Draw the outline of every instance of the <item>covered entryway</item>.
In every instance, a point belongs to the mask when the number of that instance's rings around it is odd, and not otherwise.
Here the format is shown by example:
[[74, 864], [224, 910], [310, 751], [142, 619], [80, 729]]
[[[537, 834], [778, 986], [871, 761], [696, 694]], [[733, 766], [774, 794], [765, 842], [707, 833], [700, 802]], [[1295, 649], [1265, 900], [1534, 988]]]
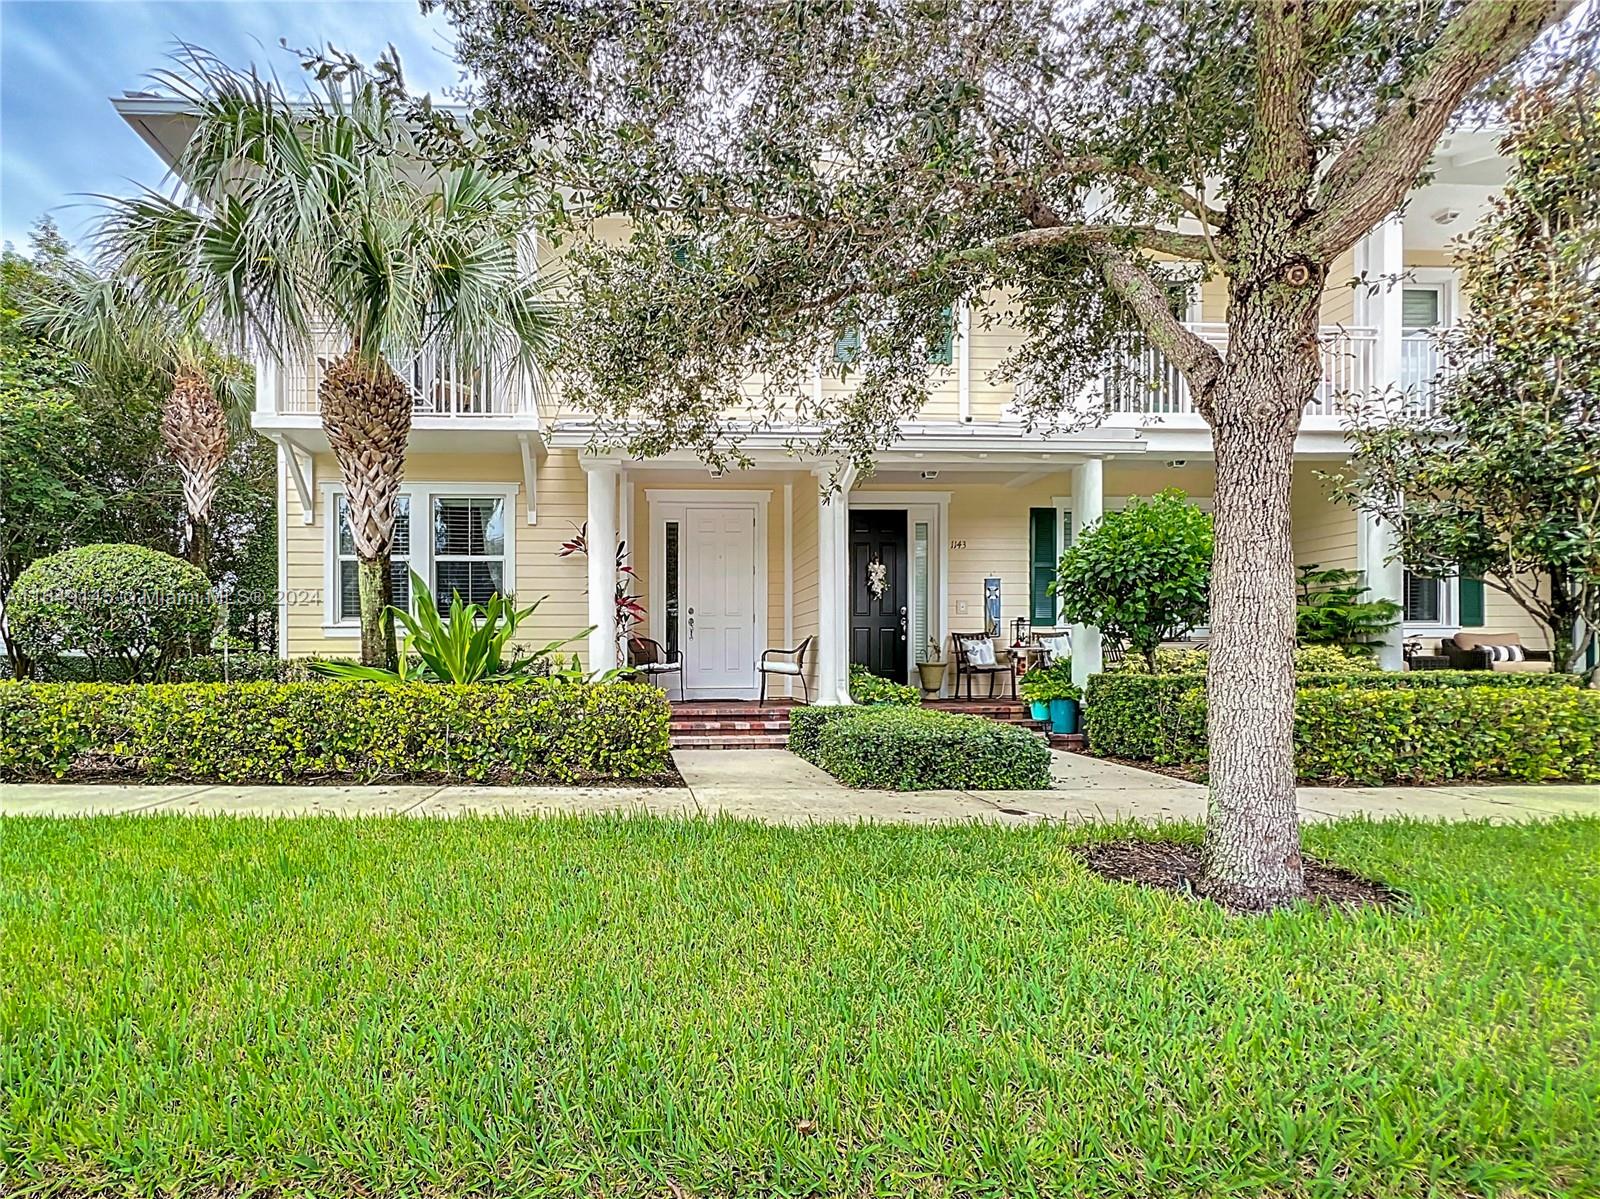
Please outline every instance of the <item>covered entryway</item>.
[[690, 699], [754, 699], [758, 690], [757, 662], [766, 643], [766, 493], [650, 490], [651, 519], [651, 609], [662, 614], [661, 639], [669, 652], [682, 651], [684, 695]]

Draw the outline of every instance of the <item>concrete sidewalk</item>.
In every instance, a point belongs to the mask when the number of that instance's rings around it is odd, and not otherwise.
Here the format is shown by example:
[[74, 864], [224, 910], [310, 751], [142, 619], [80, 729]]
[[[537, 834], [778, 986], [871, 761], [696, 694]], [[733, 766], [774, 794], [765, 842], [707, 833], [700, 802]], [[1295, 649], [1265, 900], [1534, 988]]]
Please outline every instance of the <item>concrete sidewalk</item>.
[[[597, 787], [353, 786], [134, 786], [55, 784], [0, 785], [0, 816], [152, 813], [283, 815], [393, 815], [450, 817], [468, 814], [591, 814], [616, 811], [679, 816], [726, 814], [778, 824], [847, 823], [862, 820], [925, 824], [969, 820], [1012, 823], [1041, 821], [1201, 820], [1206, 812], [1204, 786], [1081, 755], [1053, 751], [1053, 788], [1043, 791], [936, 791], [904, 793], [850, 790], [808, 763], [783, 750], [679, 750], [674, 755], [686, 786], [671, 788]], [[1300, 788], [1301, 816], [1310, 823], [1355, 815], [1518, 821], [1567, 814], [1600, 815], [1600, 787], [1548, 786], [1467, 786], [1436, 788]]]

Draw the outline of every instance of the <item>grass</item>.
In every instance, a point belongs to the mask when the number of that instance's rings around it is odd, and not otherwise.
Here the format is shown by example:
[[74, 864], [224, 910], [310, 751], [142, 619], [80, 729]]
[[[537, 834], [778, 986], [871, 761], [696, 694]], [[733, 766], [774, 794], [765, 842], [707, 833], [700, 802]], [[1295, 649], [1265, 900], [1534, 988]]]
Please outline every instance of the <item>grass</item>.
[[1600, 1185], [1600, 820], [1518, 826], [1343, 823], [1307, 831], [1314, 852], [1410, 892], [1401, 911], [1295, 910], [1256, 920], [1094, 878], [1070, 854], [1085, 836], [1126, 836], [1130, 830], [863, 827], [783, 830], [730, 821], [205, 819], [158, 817], [0, 823], [0, 1193], [369, 1196], [859, 1195], [1224, 1196], [1596, 1195]]

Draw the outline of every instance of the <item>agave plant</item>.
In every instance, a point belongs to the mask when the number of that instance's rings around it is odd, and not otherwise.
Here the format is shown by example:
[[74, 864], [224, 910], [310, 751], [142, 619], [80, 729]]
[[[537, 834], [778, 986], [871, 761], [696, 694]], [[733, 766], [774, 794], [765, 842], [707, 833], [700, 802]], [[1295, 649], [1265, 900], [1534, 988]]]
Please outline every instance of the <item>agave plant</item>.
[[[496, 595], [485, 605], [463, 602], [458, 591], [453, 591], [448, 619], [443, 618], [426, 583], [415, 571], [411, 572], [411, 590], [418, 599], [417, 615], [391, 607], [392, 618], [404, 631], [396, 670], [354, 663], [314, 662], [310, 668], [318, 674], [349, 681], [405, 682], [419, 679], [452, 684], [508, 682], [534, 675], [550, 674], [552, 661], [559, 666], [558, 650], [588, 635], [588, 628], [573, 636], [552, 641], [524, 657], [508, 657], [505, 650], [521, 623], [533, 615], [544, 598], [520, 610], [507, 598]], [[412, 661], [421, 663], [413, 670]]]

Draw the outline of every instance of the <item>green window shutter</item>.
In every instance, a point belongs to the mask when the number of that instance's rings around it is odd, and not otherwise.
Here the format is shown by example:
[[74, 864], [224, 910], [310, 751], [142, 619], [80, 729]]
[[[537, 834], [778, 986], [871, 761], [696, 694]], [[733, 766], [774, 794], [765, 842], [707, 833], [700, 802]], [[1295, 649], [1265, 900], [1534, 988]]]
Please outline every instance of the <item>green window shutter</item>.
[[861, 345], [861, 335], [859, 329], [852, 329], [841, 335], [835, 342], [833, 351], [834, 361], [842, 363], [853, 363], [857, 361], [860, 355]]
[[1463, 576], [1458, 579], [1458, 608], [1459, 622], [1462, 627], [1483, 627], [1485, 611], [1484, 598], [1484, 584], [1481, 578], [1471, 578]]
[[1030, 508], [1030, 622], [1035, 625], [1054, 626], [1057, 620], [1057, 607], [1055, 597], [1048, 593], [1048, 588], [1055, 578], [1058, 564], [1056, 529], [1056, 509], [1050, 508]]
[[947, 305], [941, 310], [940, 319], [944, 331], [942, 339], [929, 347], [928, 360], [930, 364], [950, 365], [953, 361], [954, 314], [952, 306]]

